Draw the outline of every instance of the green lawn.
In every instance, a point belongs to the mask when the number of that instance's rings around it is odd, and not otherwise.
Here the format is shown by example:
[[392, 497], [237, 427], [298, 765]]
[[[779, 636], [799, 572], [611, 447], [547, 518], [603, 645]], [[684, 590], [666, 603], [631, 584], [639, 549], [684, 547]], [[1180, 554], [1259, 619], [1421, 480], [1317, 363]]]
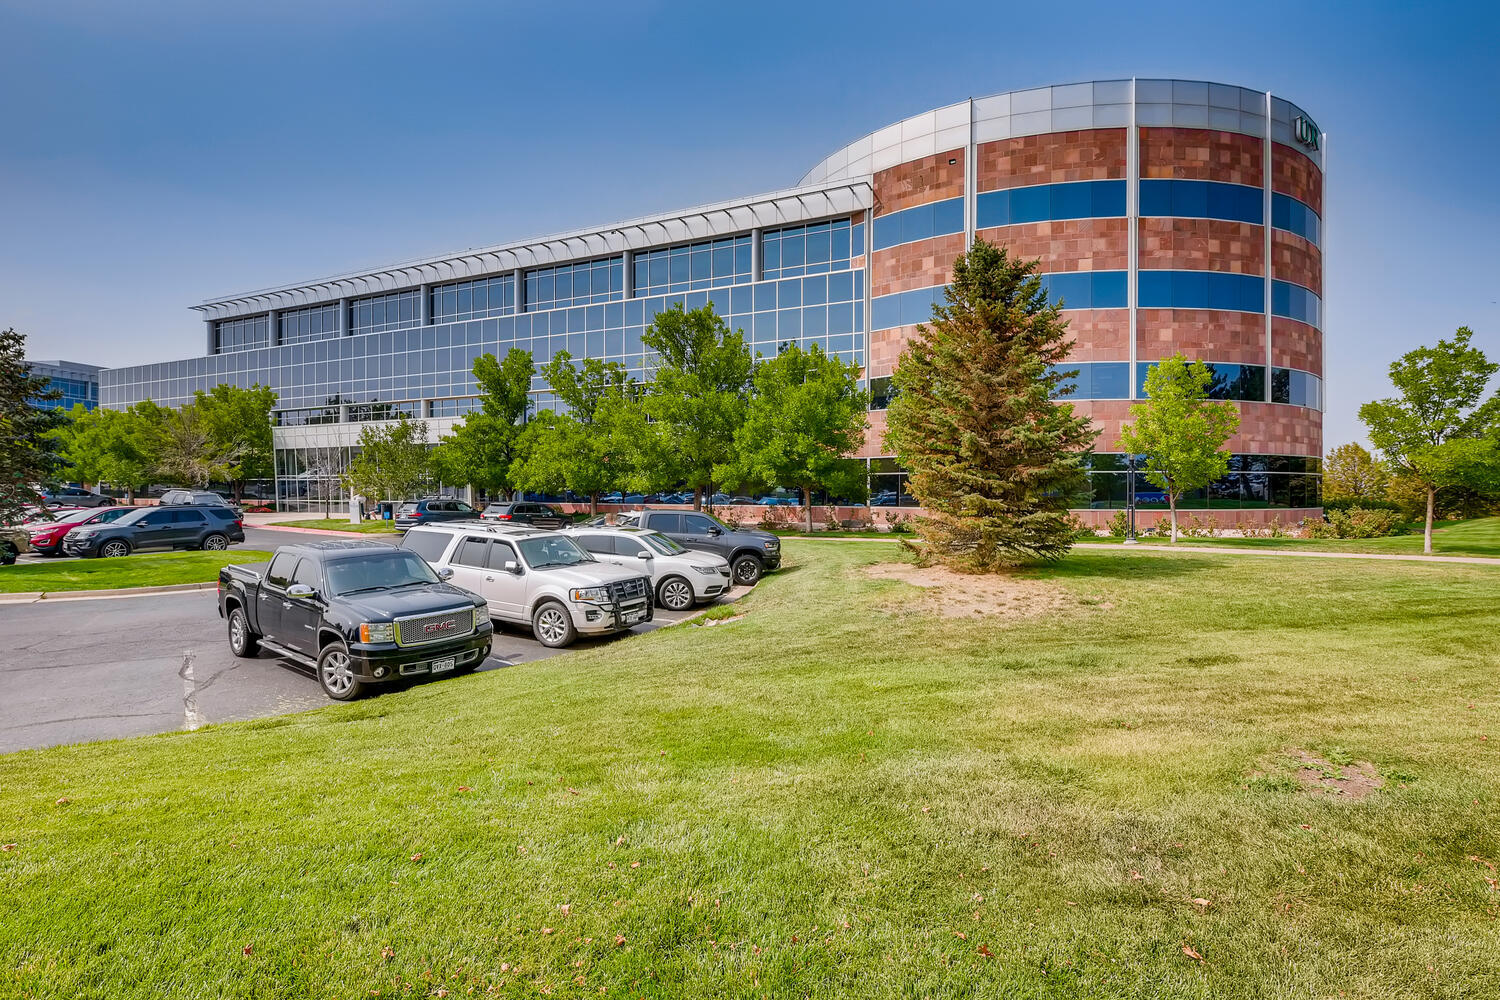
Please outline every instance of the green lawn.
[[83, 559], [54, 562], [29, 562], [0, 568], [0, 593], [50, 592], [123, 588], [213, 582], [223, 565], [262, 562], [270, 559], [270, 552], [232, 549], [219, 552], [205, 551], [146, 553], [111, 559]]
[[[0, 996], [217, 997], [336, 996], [771, 997], [1451, 998], [1500, 996], [1500, 818], [1499, 569], [1479, 566], [1229, 557], [1211, 553], [1077, 552], [1005, 606], [1046, 600], [1046, 617], [957, 621], [926, 611], [916, 588], [865, 576], [861, 564], [900, 557], [897, 545], [787, 542], [787, 565], [736, 607], [748, 616], [715, 628], [685, 627], [316, 712], [159, 737], [0, 756], [0, 878]], [[1370, 761], [1387, 784], [1362, 801], [1297, 791], [1297, 750], [1336, 761]], [[281, 671], [265, 659], [237, 671]]]
[[326, 519], [293, 520], [274, 523], [270, 526], [304, 528], [312, 530], [337, 531], [356, 533], [393, 533], [397, 530], [391, 521], [381, 520], [368, 520], [356, 525], [351, 523], [346, 519]]
[[[1181, 538], [1179, 545], [1356, 552], [1363, 553], [1423, 554], [1423, 537], [1420, 521], [1410, 534], [1370, 539], [1224, 538]], [[1433, 555], [1500, 557], [1500, 516], [1464, 521], [1440, 522], [1433, 532]], [[1141, 543], [1158, 544], [1170, 542], [1167, 538], [1140, 536]], [[1119, 543], [1119, 538], [1099, 538], [1099, 542]]]

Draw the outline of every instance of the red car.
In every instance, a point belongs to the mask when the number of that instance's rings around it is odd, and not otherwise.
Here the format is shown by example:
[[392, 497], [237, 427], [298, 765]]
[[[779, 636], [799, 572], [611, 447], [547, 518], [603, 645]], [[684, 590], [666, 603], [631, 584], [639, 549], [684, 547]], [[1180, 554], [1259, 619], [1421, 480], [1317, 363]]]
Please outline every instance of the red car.
[[31, 544], [36, 551], [48, 556], [61, 555], [63, 539], [73, 529], [86, 524], [99, 524], [111, 522], [136, 508], [122, 506], [120, 507], [87, 508], [56, 511], [55, 520], [37, 520], [29, 522], [22, 527], [30, 533]]

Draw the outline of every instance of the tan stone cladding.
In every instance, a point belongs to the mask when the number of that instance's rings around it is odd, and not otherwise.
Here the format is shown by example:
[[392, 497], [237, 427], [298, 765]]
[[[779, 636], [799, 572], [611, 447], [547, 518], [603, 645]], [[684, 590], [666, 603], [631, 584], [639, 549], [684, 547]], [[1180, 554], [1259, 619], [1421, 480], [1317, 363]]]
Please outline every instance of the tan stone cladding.
[[1294, 368], [1310, 372], [1321, 377], [1323, 373], [1322, 360], [1322, 333], [1314, 327], [1296, 320], [1276, 316], [1272, 322], [1272, 357], [1274, 366]]
[[1292, 148], [1279, 143], [1272, 143], [1272, 190], [1298, 199], [1308, 205], [1321, 217], [1323, 212], [1321, 199], [1322, 189], [1322, 172], [1307, 156]]
[[[1259, 402], [1238, 402], [1241, 418], [1240, 430], [1226, 443], [1226, 449], [1236, 454], [1279, 454], [1318, 456], [1322, 455], [1322, 415], [1318, 410], [1297, 406]], [[1131, 422], [1130, 412], [1131, 400], [1076, 400], [1074, 404], [1075, 412], [1090, 417], [1101, 432], [1095, 443], [1095, 449], [1102, 452], [1120, 451], [1119, 434], [1121, 425]]]
[[981, 192], [1033, 185], [1089, 180], [1126, 178], [1126, 130], [1121, 128], [1060, 132], [993, 141], [978, 145], [976, 156], [976, 190]]
[[1142, 177], [1207, 180], [1258, 186], [1263, 185], [1263, 163], [1262, 140], [1237, 133], [1206, 129], [1161, 127], [1142, 127], [1140, 145]]
[[1260, 276], [1264, 274], [1264, 231], [1262, 226], [1240, 222], [1206, 219], [1149, 217], [1140, 219], [1139, 262], [1140, 269], [1170, 269], [1220, 271]]
[[1025, 259], [1040, 258], [1042, 272], [1047, 273], [1098, 270], [1125, 270], [1128, 265], [1128, 223], [1126, 219], [1102, 218], [1029, 223], [978, 230], [977, 237], [1007, 249], [1011, 256]]
[[1321, 296], [1322, 292], [1321, 250], [1298, 235], [1272, 229], [1272, 274], [1274, 279], [1295, 282], [1309, 288]]
[[1137, 337], [1138, 359], [1144, 361], [1161, 360], [1180, 352], [1190, 359], [1240, 364], [1265, 365], [1264, 314], [1202, 309], [1142, 309], [1137, 312]]
[[874, 175], [874, 213], [876, 217], [931, 202], [960, 197], [964, 194], [965, 150], [961, 148], [935, 154], [878, 171]]
[[870, 278], [872, 295], [876, 297], [903, 291], [947, 283], [950, 279], [953, 262], [964, 250], [964, 233], [956, 233], [904, 244], [873, 252]]
[[916, 326], [902, 326], [872, 332], [867, 339], [867, 353], [866, 357], [867, 373], [871, 379], [891, 375], [907, 343], [916, 336]]
[[860, 458], [870, 458], [887, 456], [888, 452], [884, 445], [884, 437], [887, 425], [887, 410], [873, 410], [868, 413], [869, 421], [862, 446], [855, 452], [853, 457]]
[[1062, 315], [1068, 325], [1067, 330], [1075, 342], [1069, 357], [1070, 362], [1128, 361], [1130, 353], [1129, 342], [1129, 311], [1125, 309], [1067, 310]]

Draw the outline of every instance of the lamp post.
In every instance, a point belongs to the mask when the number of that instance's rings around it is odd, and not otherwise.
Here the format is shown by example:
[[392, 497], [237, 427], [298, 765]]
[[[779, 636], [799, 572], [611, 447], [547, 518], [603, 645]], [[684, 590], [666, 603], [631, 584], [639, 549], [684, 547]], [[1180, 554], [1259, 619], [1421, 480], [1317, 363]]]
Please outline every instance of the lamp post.
[[1135, 520], [1136, 516], [1135, 499], [1136, 495], [1135, 490], [1136, 458], [1132, 453], [1127, 460], [1127, 496], [1126, 501], [1127, 523], [1127, 533], [1123, 544], [1130, 545], [1137, 544]]

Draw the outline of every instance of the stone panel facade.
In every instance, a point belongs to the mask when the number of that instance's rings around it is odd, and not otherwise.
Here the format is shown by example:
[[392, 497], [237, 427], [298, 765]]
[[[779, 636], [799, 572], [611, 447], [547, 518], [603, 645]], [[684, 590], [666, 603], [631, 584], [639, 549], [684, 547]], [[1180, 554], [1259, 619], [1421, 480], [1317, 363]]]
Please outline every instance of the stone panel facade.
[[916, 328], [911, 325], [875, 331], [869, 335], [867, 343], [867, 375], [872, 378], [887, 376], [891, 374], [905, 346], [916, 334]]
[[[1322, 412], [1308, 408], [1263, 402], [1238, 402], [1241, 419], [1240, 430], [1226, 443], [1226, 448], [1234, 453], [1296, 455], [1313, 457], [1322, 455]], [[1123, 400], [1075, 400], [1075, 412], [1090, 417], [1101, 432], [1094, 447], [1101, 452], [1120, 452], [1119, 432], [1122, 425], [1131, 422], [1130, 411], [1131, 401]]]
[[1272, 229], [1272, 274], [1275, 279], [1294, 282], [1309, 288], [1321, 296], [1322, 292], [1321, 251], [1300, 236], [1279, 230]]
[[1237, 133], [1207, 129], [1156, 127], [1143, 127], [1140, 131], [1141, 178], [1208, 180], [1257, 186], [1263, 185], [1263, 140]]
[[1220, 271], [1260, 276], [1264, 274], [1264, 228], [1257, 225], [1230, 221], [1207, 219], [1146, 217], [1139, 220], [1139, 268], [1144, 269], [1171, 269]]
[[1130, 356], [1129, 335], [1129, 313], [1127, 309], [1101, 309], [1097, 310], [1068, 310], [1062, 314], [1068, 325], [1068, 333], [1074, 338], [1075, 344], [1069, 361], [1078, 362], [1109, 361], [1128, 361]]
[[978, 145], [976, 152], [976, 190], [981, 192], [1033, 185], [1089, 180], [1122, 179], [1126, 178], [1126, 129], [1112, 128], [1053, 133], [999, 140]]
[[964, 251], [964, 233], [956, 233], [899, 245], [873, 253], [870, 276], [872, 296], [879, 296], [946, 283], [951, 279], [952, 263]]
[[1137, 341], [1138, 359], [1142, 361], [1162, 360], [1180, 352], [1190, 359], [1224, 363], [1265, 365], [1264, 315], [1218, 310], [1164, 309], [1139, 309], [1137, 315]]
[[1322, 203], [1322, 178], [1320, 169], [1306, 156], [1294, 149], [1279, 143], [1273, 143], [1272, 154], [1272, 191], [1292, 196], [1307, 204], [1321, 217], [1323, 212]]
[[1128, 266], [1128, 223], [1126, 219], [1101, 218], [1042, 222], [991, 228], [977, 231], [976, 236], [1007, 249], [1011, 255], [1025, 259], [1040, 258], [1044, 272], [1059, 272], [1101, 270], [1125, 270]]
[[855, 453], [854, 457], [861, 458], [883, 457], [889, 454], [883, 443], [883, 439], [887, 425], [887, 410], [873, 410], [868, 413], [869, 421], [865, 433], [864, 443]]
[[1316, 328], [1292, 319], [1275, 317], [1272, 324], [1272, 357], [1274, 366], [1301, 369], [1322, 377], [1323, 373], [1322, 344], [1322, 334]]
[[880, 216], [931, 202], [963, 196], [966, 149], [960, 148], [938, 153], [891, 167], [874, 173], [874, 215]]

